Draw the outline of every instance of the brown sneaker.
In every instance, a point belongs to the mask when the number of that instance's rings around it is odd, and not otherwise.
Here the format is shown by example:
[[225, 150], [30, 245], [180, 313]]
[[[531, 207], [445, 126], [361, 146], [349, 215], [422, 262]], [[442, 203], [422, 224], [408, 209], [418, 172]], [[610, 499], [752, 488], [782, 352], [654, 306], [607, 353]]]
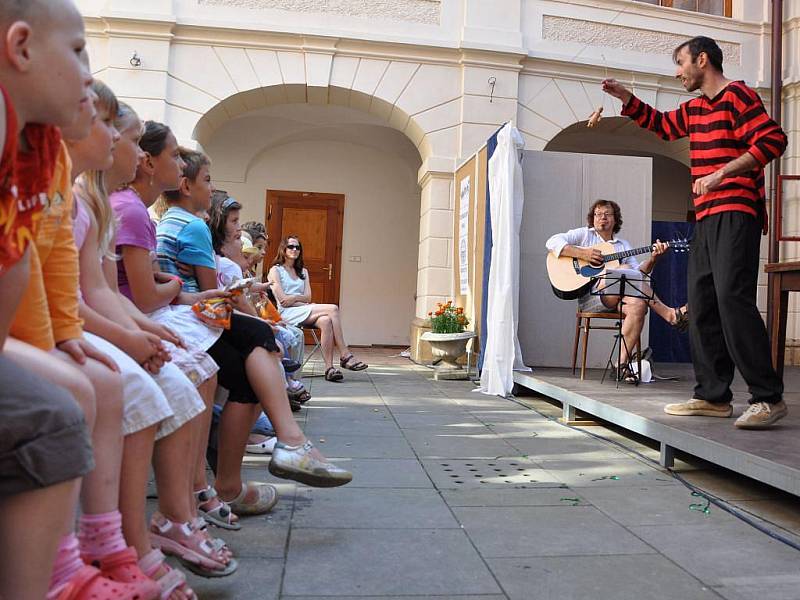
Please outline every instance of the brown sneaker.
[[699, 416], [722, 417], [730, 417], [732, 413], [732, 406], [728, 403], [712, 403], [701, 399], [693, 398], [687, 402], [668, 404], [664, 407], [664, 412], [671, 415], [680, 416]]
[[781, 400], [777, 403], [772, 404], [765, 402], [759, 402], [751, 404], [748, 408], [735, 422], [735, 427], [743, 429], [763, 429], [771, 427], [773, 424], [788, 414], [788, 410], [785, 402]]

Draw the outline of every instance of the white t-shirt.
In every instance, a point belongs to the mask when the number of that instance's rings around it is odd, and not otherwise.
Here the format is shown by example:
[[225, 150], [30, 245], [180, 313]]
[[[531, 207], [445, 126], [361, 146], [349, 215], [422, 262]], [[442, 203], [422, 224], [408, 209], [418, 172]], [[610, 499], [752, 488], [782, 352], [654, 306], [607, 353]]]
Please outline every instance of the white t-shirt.
[[240, 266], [228, 258], [217, 255], [216, 258], [218, 287], [223, 288], [238, 280], [243, 278], [243, 272]]

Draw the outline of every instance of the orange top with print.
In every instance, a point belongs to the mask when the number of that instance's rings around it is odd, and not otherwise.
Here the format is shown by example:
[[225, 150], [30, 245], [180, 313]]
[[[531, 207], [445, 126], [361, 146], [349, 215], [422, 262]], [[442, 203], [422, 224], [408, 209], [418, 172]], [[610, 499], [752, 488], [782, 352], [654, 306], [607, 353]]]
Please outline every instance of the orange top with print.
[[34, 237], [36, 223], [45, 206], [46, 194], [54, 168], [56, 154], [60, 145], [60, 135], [57, 128], [33, 124], [25, 127], [22, 134], [26, 140], [27, 151], [19, 152], [17, 131], [18, 123], [16, 113], [6, 90], [1, 88], [4, 107], [6, 131], [0, 168], [0, 274], [19, 260]]
[[78, 252], [74, 242], [72, 223], [73, 198], [71, 188], [71, 163], [65, 146], [62, 141], [55, 161], [52, 180], [46, 198], [46, 207], [38, 222], [31, 257], [31, 269], [30, 280], [11, 328], [11, 335], [44, 350], [50, 350], [64, 340], [82, 337], [82, 321], [78, 314], [79, 305], [78, 284]]

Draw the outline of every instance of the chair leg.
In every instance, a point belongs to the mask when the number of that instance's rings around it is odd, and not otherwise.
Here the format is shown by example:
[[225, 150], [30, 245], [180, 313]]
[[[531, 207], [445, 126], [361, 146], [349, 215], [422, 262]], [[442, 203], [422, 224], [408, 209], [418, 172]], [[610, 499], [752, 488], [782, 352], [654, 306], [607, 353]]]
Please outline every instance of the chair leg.
[[[308, 330], [311, 334], [315, 344], [312, 350], [305, 357], [303, 362], [303, 366], [307, 365], [306, 364], [317, 351], [321, 349], [321, 345], [318, 337], [316, 328], [310, 327], [309, 326]], [[304, 332], [307, 329], [302, 328]]]
[[581, 380], [585, 379], [588, 346], [588, 342], [590, 327], [590, 320], [591, 320], [588, 316], [586, 319], [585, 317], [582, 355]]
[[576, 316], [576, 324], [575, 331], [573, 348], [572, 365], [572, 375], [575, 375], [577, 360], [579, 344], [580, 336], [580, 332], [582, 317], [580, 316]]

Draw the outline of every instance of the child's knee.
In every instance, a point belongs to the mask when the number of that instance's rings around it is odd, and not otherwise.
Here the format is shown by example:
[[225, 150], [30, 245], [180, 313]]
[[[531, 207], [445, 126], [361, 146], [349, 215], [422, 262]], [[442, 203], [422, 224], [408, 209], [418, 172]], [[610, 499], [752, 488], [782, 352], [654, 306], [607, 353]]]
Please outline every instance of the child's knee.
[[96, 417], [96, 396], [94, 388], [89, 378], [76, 369], [64, 370], [62, 377], [59, 377], [57, 383], [69, 391], [84, 414], [84, 417], [90, 429], [93, 428]]
[[95, 360], [89, 359], [83, 367], [83, 371], [91, 383], [97, 400], [96, 409], [98, 416], [102, 415], [107, 418], [122, 418], [123, 410], [123, 381], [121, 375]]

